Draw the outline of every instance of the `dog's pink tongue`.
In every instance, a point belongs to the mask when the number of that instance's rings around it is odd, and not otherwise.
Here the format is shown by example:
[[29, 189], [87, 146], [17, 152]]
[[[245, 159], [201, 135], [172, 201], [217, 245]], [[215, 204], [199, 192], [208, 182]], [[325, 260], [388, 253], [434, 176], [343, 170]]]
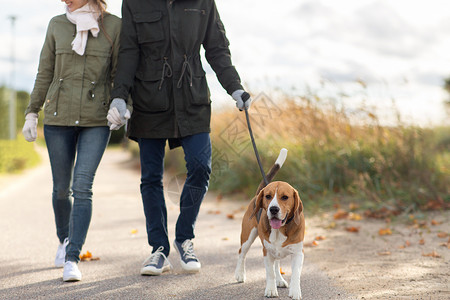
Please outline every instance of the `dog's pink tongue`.
[[275, 229], [279, 229], [281, 227], [282, 221], [278, 219], [274, 218], [272, 219], [270, 219], [270, 223], [271, 227]]

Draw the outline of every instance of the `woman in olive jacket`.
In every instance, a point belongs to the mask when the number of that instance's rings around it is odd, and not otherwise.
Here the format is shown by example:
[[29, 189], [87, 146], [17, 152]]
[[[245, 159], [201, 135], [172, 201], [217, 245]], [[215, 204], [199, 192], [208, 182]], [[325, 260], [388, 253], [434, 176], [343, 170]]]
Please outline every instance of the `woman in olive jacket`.
[[[23, 129], [23, 133], [27, 141], [35, 141], [37, 133], [38, 114], [44, 104], [44, 133], [51, 165], [53, 181], [52, 200], [58, 237], [60, 242], [55, 259], [55, 266], [64, 268], [63, 281], [81, 281], [81, 273], [78, 268], [79, 256], [86, 237], [92, 214], [92, 188], [94, 176], [110, 137], [110, 133], [106, 117], [108, 111], [111, 86], [116, 69], [119, 46], [121, 19], [105, 12], [106, 4], [104, 0], [66, 0], [66, 14], [56, 16], [50, 20], [40, 58], [38, 72], [29, 105], [26, 110], [26, 119]], [[73, 192], [73, 207], [71, 198]]]
[[245, 102], [240, 98], [244, 92], [238, 73], [232, 64], [228, 41], [223, 24], [220, 19], [214, 0], [156, 0], [152, 1], [132, 0], [124, 0], [122, 6], [122, 22], [121, 45], [117, 72], [112, 93], [113, 102], [107, 119], [118, 127], [127, 121], [124, 99], [128, 99], [130, 93], [133, 100], [133, 112], [129, 121], [128, 134], [130, 138], [137, 141], [140, 147], [141, 169], [141, 191], [146, 219], [148, 242], [153, 248], [152, 253], [141, 269], [142, 275], [158, 275], [171, 268], [167, 259], [170, 249], [167, 227], [167, 213], [162, 184], [164, 151], [167, 140], [171, 148], [182, 146], [184, 151], [187, 170], [187, 178], [180, 199], [180, 214], [177, 220], [174, 247], [180, 255], [181, 264], [184, 269], [191, 272], [199, 271], [201, 265], [193, 251], [194, 227], [201, 203], [207, 190], [211, 169], [211, 151], [210, 130], [211, 104], [210, 95], [200, 56], [200, 47], [204, 47], [206, 58], [224, 89], [237, 101], [237, 106], [241, 109], [250, 105], [250, 101]]

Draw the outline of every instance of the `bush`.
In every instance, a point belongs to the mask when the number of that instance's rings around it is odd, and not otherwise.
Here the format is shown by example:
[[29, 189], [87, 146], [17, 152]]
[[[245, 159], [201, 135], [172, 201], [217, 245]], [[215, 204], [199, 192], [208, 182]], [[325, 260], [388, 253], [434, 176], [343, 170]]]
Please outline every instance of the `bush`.
[[0, 173], [14, 173], [19, 172], [27, 168], [34, 166], [39, 163], [40, 159], [39, 155], [34, 149], [34, 144], [29, 142], [25, 141], [23, 137], [18, 137], [18, 140], [0, 140]]

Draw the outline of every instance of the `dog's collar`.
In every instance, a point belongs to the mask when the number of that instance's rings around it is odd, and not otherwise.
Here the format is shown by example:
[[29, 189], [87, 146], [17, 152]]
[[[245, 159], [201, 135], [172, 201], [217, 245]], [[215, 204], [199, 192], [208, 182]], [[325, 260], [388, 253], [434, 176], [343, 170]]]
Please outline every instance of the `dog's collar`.
[[295, 214], [293, 216], [288, 219], [287, 220], [285, 224], [286, 225], [290, 223], [294, 218]]

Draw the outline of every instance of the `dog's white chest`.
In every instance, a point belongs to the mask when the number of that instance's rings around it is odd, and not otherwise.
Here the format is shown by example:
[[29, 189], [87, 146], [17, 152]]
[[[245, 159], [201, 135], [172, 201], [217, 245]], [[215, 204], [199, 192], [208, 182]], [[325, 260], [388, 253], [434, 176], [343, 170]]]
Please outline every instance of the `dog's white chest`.
[[281, 259], [292, 253], [290, 249], [290, 247], [282, 247], [282, 244], [286, 241], [287, 237], [282, 234], [279, 230], [273, 229], [272, 228], [269, 238], [269, 242], [266, 240], [264, 240], [264, 245], [269, 255], [270, 255], [276, 259]]

